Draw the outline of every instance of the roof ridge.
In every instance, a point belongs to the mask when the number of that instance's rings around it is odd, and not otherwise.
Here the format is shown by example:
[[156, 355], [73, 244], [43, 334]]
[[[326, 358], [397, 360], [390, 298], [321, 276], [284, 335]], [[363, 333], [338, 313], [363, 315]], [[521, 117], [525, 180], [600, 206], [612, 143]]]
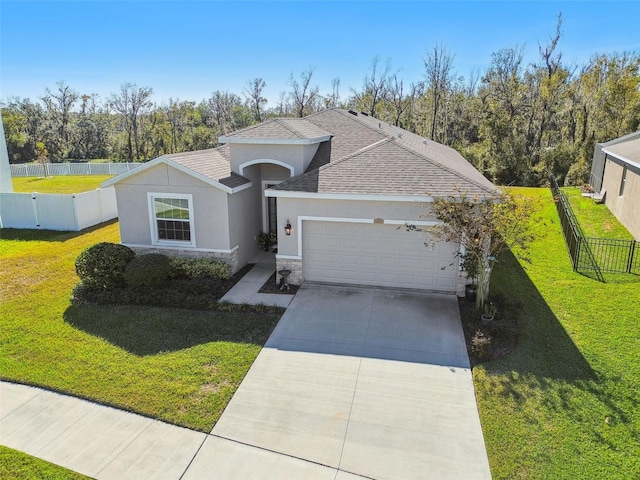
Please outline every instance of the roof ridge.
[[368, 145], [339, 159], [335, 161], [321, 166], [317, 170], [329, 168], [330, 166], [339, 164], [355, 156], [378, 147], [380, 145], [394, 141], [394, 137], [385, 136], [386, 137], [378, 141]]
[[[356, 115], [351, 114], [346, 109], [335, 108], [336, 111], [346, 117], [352, 119], [356, 121], [361, 125], [371, 130], [382, 134], [383, 135], [387, 136], [383, 131], [382, 133], [381, 128], [376, 129], [375, 127], [371, 126], [364, 121], [360, 118], [358, 113], [356, 111]], [[366, 117], [376, 120], [381, 123], [387, 123], [375, 117], [369, 116]], [[403, 130], [405, 130], [400, 127], [395, 127]]]
[[298, 119], [302, 120], [304, 119], [298, 117], [294, 117], [292, 118], [276, 118], [275, 121], [277, 123], [287, 130], [294, 134], [295, 135], [299, 138], [303, 138], [304, 136], [302, 133], [292, 127], [285, 124], [284, 121], [287, 120], [293, 120]]
[[180, 155], [194, 155], [202, 153], [202, 152], [215, 151], [222, 154], [222, 150], [226, 147], [226, 143], [215, 147], [208, 148], [202, 149], [185, 151], [181, 152], [167, 153], [160, 155], [160, 157], [167, 157], [171, 156]]
[[[355, 155], [371, 149], [376, 147], [386, 142], [389, 142], [393, 140], [390, 136], [372, 144], [366, 146], [357, 151], [343, 157], [335, 161], [322, 165], [319, 167], [310, 171], [301, 174], [291, 178], [283, 182], [279, 185], [285, 186], [290, 183], [294, 181], [299, 181], [300, 179], [308, 177], [316, 172], [323, 171], [330, 167], [338, 165], [342, 163]], [[277, 189], [278, 186], [274, 187]]]
[[[391, 140], [399, 147], [406, 151], [418, 156], [424, 160], [457, 176], [461, 177], [472, 184], [489, 193], [492, 193], [487, 187], [480, 184], [463, 173], [457, 170], [453, 169], [447, 165], [439, 162], [427, 156], [426, 155], [396, 141], [395, 137], [391, 137]], [[462, 157], [465, 161], [469, 162], [463, 157]]]
[[273, 122], [276, 119], [268, 119], [270, 120], [253, 125], [248, 126], [238, 130], [234, 130], [228, 133], [223, 135], [219, 135], [219, 137], [224, 137], [237, 134], [240, 133], [245, 132], [267, 123]]

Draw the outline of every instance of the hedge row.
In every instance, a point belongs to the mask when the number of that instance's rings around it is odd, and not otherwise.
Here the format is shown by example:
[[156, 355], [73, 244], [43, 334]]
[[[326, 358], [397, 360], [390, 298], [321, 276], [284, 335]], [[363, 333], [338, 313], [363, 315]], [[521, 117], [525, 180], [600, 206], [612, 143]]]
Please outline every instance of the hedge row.
[[83, 284], [87, 286], [109, 289], [117, 288], [126, 285], [132, 287], [145, 287], [158, 286], [169, 278], [207, 278], [228, 279], [230, 274], [229, 265], [221, 261], [207, 258], [171, 258], [157, 253], [140, 255], [136, 256], [132, 249], [123, 245], [103, 242], [85, 249], [76, 260], [76, 271]]

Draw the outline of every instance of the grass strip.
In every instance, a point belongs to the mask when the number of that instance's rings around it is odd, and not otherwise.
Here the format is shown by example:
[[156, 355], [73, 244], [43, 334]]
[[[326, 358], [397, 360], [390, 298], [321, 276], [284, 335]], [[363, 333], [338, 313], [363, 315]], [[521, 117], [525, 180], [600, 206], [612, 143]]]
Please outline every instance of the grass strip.
[[37, 458], [16, 450], [0, 445], [0, 477], [4, 480], [39, 480], [43, 479], [52, 480], [89, 480], [89, 477], [80, 474]]

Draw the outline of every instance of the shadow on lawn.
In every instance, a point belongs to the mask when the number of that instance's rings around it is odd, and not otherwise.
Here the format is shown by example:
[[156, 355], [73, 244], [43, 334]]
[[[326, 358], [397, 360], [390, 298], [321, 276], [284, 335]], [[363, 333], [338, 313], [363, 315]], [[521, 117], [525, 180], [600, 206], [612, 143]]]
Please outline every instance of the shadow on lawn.
[[84, 229], [80, 231], [63, 231], [47, 230], [6, 228], [0, 229], [0, 240], [38, 241], [59, 242], [64, 242], [105, 227], [118, 222], [117, 218]]
[[[503, 295], [507, 298], [515, 300], [521, 307], [518, 317], [520, 337], [518, 346], [511, 356], [507, 357], [507, 364], [521, 375], [531, 374], [540, 378], [550, 378], [571, 381], [582, 379], [595, 379], [595, 373], [574, 343], [527, 274], [511, 252], [507, 250], [496, 264], [492, 278], [492, 293]], [[509, 359], [518, 359], [515, 363]]]
[[164, 352], [172, 352], [211, 342], [249, 343], [263, 346], [280, 317], [280, 314], [245, 312], [200, 311], [164, 308], [135, 306], [91, 305], [72, 305], [64, 312], [64, 320], [71, 325], [91, 335], [103, 338], [110, 343], [138, 356], [154, 355]]
[[529, 277], [510, 251], [503, 255], [492, 276], [492, 290], [522, 303], [522, 310], [519, 316], [519, 328], [520, 336], [518, 346], [511, 354], [500, 360], [484, 364], [494, 391], [511, 398], [521, 404], [525, 403], [531, 390], [538, 390], [543, 396], [542, 403], [551, 410], [573, 411], [577, 391], [585, 391], [596, 396], [607, 409], [623, 421], [628, 421], [627, 415], [609, 397], [604, 384], [577, 347]]

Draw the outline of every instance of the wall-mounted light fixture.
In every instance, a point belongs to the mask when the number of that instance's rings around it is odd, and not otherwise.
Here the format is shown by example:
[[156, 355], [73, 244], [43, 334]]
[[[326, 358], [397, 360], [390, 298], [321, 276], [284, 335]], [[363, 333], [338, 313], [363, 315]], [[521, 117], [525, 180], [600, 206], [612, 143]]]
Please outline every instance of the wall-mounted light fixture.
[[292, 227], [288, 219], [287, 222], [285, 226], [285, 233], [288, 237], [291, 233]]

